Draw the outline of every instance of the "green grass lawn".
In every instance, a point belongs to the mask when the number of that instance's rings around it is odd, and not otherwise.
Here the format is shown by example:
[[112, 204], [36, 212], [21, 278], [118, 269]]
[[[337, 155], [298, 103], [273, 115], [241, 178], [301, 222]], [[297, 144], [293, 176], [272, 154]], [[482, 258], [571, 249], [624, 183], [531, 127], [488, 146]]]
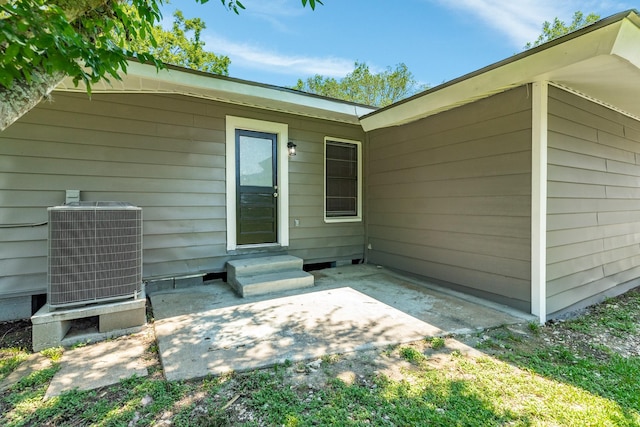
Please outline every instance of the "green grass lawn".
[[[594, 338], [604, 333], [623, 342], [637, 338], [640, 333], [640, 291], [600, 305], [589, 314], [571, 321], [540, 327], [525, 324], [518, 332], [506, 327], [480, 333], [477, 340], [479, 352], [460, 350], [462, 337], [437, 338], [381, 350], [366, 358], [352, 356], [327, 356], [315, 365], [289, 363], [262, 370], [182, 382], [168, 382], [153, 374], [148, 378], [131, 378], [115, 386], [88, 392], [71, 392], [45, 401], [41, 400], [57, 366], [34, 373], [0, 396], [0, 426], [39, 425], [102, 426], [157, 425], [167, 419], [175, 426], [214, 426], [237, 425], [298, 426], [317, 425], [374, 426], [640, 426], [640, 356], [623, 357]], [[0, 378], [7, 375], [25, 356], [25, 352], [0, 350]], [[379, 360], [384, 360], [386, 369], [379, 369]], [[372, 369], [362, 368], [369, 363]]]

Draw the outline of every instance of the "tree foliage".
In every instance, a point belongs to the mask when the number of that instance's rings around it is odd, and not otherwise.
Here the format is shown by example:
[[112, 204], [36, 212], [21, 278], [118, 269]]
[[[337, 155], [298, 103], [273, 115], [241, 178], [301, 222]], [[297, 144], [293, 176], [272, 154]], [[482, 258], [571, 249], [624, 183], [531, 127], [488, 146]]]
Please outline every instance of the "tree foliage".
[[372, 73], [367, 65], [362, 62], [356, 62], [354, 70], [343, 78], [339, 79], [317, 75], [310, 77], [305, 80], [299, 79], [294, 89], [329, 97], [374, 106], [385, 106], [412, 95], [421, 90], [427, 89], [425, 85], [419, 85], [412, 74], [404, 63], [400, 63], [394, 68], [389, 67], [380, 73]]
[[594, 13], [591, 13], [585, 16], [582, 11], [576, 11], [573, 16], [573, 20], [569, 25], [559, 19], [558, 17], [554, 18], [553, 22], [545, 21], [542, 27], [542, 32], [536, 40], [525, 45], [525, 49], [527, 49], [538, 46], [544, 43], [560, 37], [571, 32], [591, 24], [599, 20], [600, 16]]
[[[125, 2], [97, 0], [10, 0], [0, 6], [0, 32], [4, 38], [0, 45], [0, 85], [9, 88], [19, 81], [31, 82], [36, 75], [60, 73], [73, 77], [74, 82], [84, 81], [87, 87], [105, 77], [118, 78], [118, 70], [126, 70], [126, 59], [132, 54], [123, 46], [124, 40], [150, 39], [153, 24], [160, 19], [159, 3], [145, 0], [130, 0], [129, 5], [136, 13], [128, 14]], [[154, 60], [149, 56], [140, 54], [140, 60]]]
[[149, 53], [156, 59], [165, 63], [186, 67], [215, 74], [228, 75], [230, 60], [227, 56], [219, 56], [210, 51], [204, 49], [205, 44], [201, 39], [202, 31], [207, 27], [201, 18], [186, 19], [181, 11], [177, 10], [174, 14], [174, 20], [171, 31], [164, 30], [159, 24], [152, 28], [152, 35], [156, 42], [155, 45], [151, 43], [151, 39], [135, 39], [127, 45], [128, 49], [136, 53]]

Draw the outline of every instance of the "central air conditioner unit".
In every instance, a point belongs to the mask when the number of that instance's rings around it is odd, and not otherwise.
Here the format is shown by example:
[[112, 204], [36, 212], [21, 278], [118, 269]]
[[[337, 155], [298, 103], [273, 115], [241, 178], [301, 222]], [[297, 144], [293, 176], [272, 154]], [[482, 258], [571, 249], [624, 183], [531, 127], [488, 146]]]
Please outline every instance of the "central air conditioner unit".
[[48, 303], [52, 308], [59, 307], [85, 305], [90, 303], [111, 301], [138, 297], [142, 290], [142, 209], [125, 202], [75, 202], [67, 205], [48, 208], [49, 227], [48, 250], [48, 270], [47, 279]]

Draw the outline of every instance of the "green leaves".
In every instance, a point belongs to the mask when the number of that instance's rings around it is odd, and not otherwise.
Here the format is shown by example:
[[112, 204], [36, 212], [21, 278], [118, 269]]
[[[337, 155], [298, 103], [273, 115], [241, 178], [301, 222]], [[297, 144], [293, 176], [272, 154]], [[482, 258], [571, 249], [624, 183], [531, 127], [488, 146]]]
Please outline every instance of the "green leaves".
[[112, 2], [107, 5], [98, 0], [86, 0], [86, 8], [79, 12], [66, 10], [47, 0], [14, 0], [0, 5], [0, 31], [6, 38], [0, 45], [0, 84], [6, 88], [10, 88], [16, 80], [32, 81], [34, 69], [49, 74], [61, 72], [72, 77], [76, 84], [82, 81], [90, 92], [92, 84], [109, 77], [120, 79], [118, 72], [124, 69], [129, 52], [116, 42], [126, 34], [133, 34], [137, 37], [147, 37], [154, 23], [160, 19], [159, 0], [130, 0], [130, 7], [137, 12], [134, 17], [126, 15], [122, 2]]
[[164, 29], [160, 26], [154, 26], [151, 31], [151, 37], [146, 38], [136, 37], [123, 44], [141, 60], [153, 58], [163, 62], [221, 75], [228, 75], [230, 60], [227, 56], [219, 56], [210, 51], [205, 50], [205, 44], [201, 39], [201, 35], [206, 26], [203, 20], [199, 18], [186, 19], [181, 11], [177, 10], [174, 14], [174, 20], [171, 32]]
[[[236, 0], [221, 0], [222, 5], [229, 10], [233, 11], [237, 14], [239, 14], [240, 10], [245, 10], [246, 8], [240, 1]], [[308, 4], [312, 10], [315, 10], [316, 4], [323, 5], [322, 0], [301, 0], [303, 7], [306, 7]], [[196, 0], [203, 4], [209, 0]]]
[[308, 3], [312, 10], [315, 10], [316, 3], [322, 5], [323, 5], [322, 1], [318, 0], [302, 0], [302, 3], [303, 7], [306, 7], [307, 3]]
[[557, 17], [552, 22], [546, 21], [543, 24], [541, 35], [532, 43], [527, 43], [524, 48], [527, 49], [538, 46], [544, 43], [560, 37], [583, 27], [592, 24], [600, 19], [599, 15], [592, 13], [586, 16], [580, 11], [575, 11], [572, 22], [568, 25]]
[[367, 64], [356, 62], [354, 70], [338, 81], [334, 78], [317, 75], [309, 78], [305, 81], [299, 79], [294, 89], [343, 100], [374, 106], [384, 106], [405, 98], [425, 89], [426, 85], [419, 85], [406, 65], [402, 63], [393, 68], [389, 67], [384, 71], [372, 74]]
[[[237, 14], [239, 14], [239, 10], [242, 9], [242, 10], [246, 9], [244, 5], [239, 1], [235, 0], [221, 0], [221, 3], [228, 9], [236, 13]], [[205, 3], [207, 0], [203, 1], [201, 3]]]

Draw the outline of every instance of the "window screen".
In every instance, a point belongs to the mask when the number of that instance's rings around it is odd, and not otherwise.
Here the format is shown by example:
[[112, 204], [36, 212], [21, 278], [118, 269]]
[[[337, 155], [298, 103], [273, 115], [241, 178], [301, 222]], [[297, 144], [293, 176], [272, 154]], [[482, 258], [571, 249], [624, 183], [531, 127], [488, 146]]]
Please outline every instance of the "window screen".
[[344, 217], [354, 217], [358, 215], [358, 145], [352, 143], [332, 141], [326, 140], [326, 157], [325, 161], [326, 181], [325, 205], [327, 218]]

